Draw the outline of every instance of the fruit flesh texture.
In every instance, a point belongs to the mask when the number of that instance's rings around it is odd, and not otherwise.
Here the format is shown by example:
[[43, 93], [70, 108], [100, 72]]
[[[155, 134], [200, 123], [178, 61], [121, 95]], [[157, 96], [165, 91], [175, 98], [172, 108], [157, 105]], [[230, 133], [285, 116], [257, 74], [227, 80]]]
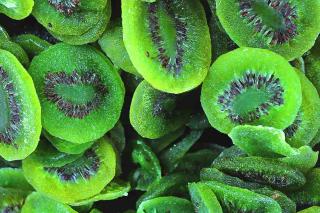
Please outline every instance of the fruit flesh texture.
[[[269, 1], [270, 7], [265, 0], [261, 1], [257, 0], [251, 1], [240, 1], [243, 5], [236, 0], [231, 0], [227, 1], [223, 0], [216, 0], [217, 14], [222, 25], [233, 41], [241, 47], [247, 46], [252, 47], [269, 49], [282, 55], [288, 60], [293, 60], [293, 59], [301, 56], [312, 47], [320, 31], [319, 23], [320, 19], [320, 1], [303, 1], [295, 0], [287, 1], [283, 0], [277, 1]], [[280, 9], [273, 9], [280, 7], [270, 5], [278, 5], [281, 1], [283, 6], [282, 12]], [[268, 34], [268, 32], [278, 32], [277, 39], [274, 40], [275, 33]], [[240, 9], [247, 7], [249, 4], [251, 9], [249, 13], [246, 9]], [[250, 17], [256, 15], [250, 24], [249, 23]], [[254, 24], [256, 20], [260, 20], [255, 25]], [[259, 32], [257, 34], [257, 28]]]
[[25, 18], [30, 15], [31, 12], [34, 5], [34, 1], [32, 0], [14, 0], [16, 1], [8, 0], [4, 0], [0, 2], [0, 13], [3, 13], [11, 18], [16, 20], [20, 20]]
[[[196, 87], [202, 82], [206, 75], [211, 62], [211, 49], [209, 32], [203, 8], [198, 1], [186, 0], [176, 0], [168, 3], [167, 1], [159, 1], [155, 3], [148, 3], [137, 0], [126, 0], [122, 2], [122, 18], [124, 42], [132, 63], [140, 74], [156, 89], [170, 93], [180, 93], [188, 91]], [[169, 7], [170, 12], [166, 12], [166, 6]], [[184, 10], [179, 6], [184, 4]], [[172, 10], [174, 15], [169, 16]], [[158, 33], [158, 25], [161, 26]], [[144, 41], [142, 45], [140, 41]]]
[[[263, 125], [283, 129], [292, 124], [296, 116], [301, 105], [301, 87], [299, 78], [293, 69], [287, 61], [279, 55], [267, 50], [251, 48], [240, 48], [230, 52], [219, 57], [212, 66], [203, 84], [201, 94], [201, 103], [207, 117], [211, 125], [218, 130], [224, 133], [229, 133], [233, 127], [242, 124]], [[273, 83], [261, 83], [259, 79], [268, 78]], [[260, 76], [254, 82], [252, 76]], [[267, 108], [263, 107], [267, 102]], [[280, 93], [282, 98], [278, 99]], [[279, 102], [272, 102], [275, 100], [279, 100]], [[267, 113], [263, 112], [266, 108]], [[256, 118], [257, 113], [260, 117]], [[223, 102], [220, 101], [223, 96]], [[246, 82], [244, 86], [242, 82]], [[227, 101], [231, 101], [231, 104]], [[227, 104], [227, 108], [224, 104]]]

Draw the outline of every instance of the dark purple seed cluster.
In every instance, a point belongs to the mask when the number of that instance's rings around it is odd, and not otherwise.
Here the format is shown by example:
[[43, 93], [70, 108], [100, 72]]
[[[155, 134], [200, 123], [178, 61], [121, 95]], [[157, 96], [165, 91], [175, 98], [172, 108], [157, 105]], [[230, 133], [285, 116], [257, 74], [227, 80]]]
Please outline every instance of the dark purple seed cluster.
[[70, 181], [75, 182], [80, 179], [84, 179], [88, 180], [97, 173], [101, 163], [99, 158], [93, 149], [88, 149], [81, 158], [71, 163], [65, 165], [61, 167], [44, 167], [45, 171], [49, 172], [49, 173], [57, 175], [62, 181]]
[[176, 101], [174, 100], [175, 98], [173, 94], [165, 93], [159, 93], [156, 98], [153, 108], [153, 113], [152, 111], [153, 116], [161, 116], [164, 118], [169, 118], [172, 114], [173, 109], [168, 110], [165, 108], [166, 104], [166, 102], [172, 102]]
[[[268, 114], [269, 109], [273, 106], [281, 106], [284, 102], [283, 96], [284, 90], [281, 85], [279, 78], [277, 78], [272, 74], [270, 75], [258, 74], [251, 71], [247, 71], [242, 78], [240, 78], [231, 82], [229, 88], [224, 91], [223, 94], [218, 97], [218, 104], [221, 105], [221, 110], [228, 113], [230, 120], [235, 123], [242, 124], [248, 122], [252, 122], [258, 119], [263, 115]], [[247, 116], [240, 115], [235, 112], [233, 106], [233, 102], [238, 95], [246, 92], [246, 89], [250, 89], [248, 88], [252, 88], [265, 91], [269, 94], [271, 94], [269, 100], [266, 102], [261, 104], [257, 107], [253, 111], [249, 112]]]
[[297, 114], [296, 118], [292, 124], [284, 130], [285, 136], [287, 138], [292, 138], [299, 129], [302, 124], [301, 112], [300, 110], [298, 114]]
[[48, 0], [49, 4], [53, 5], [58, 11], [67, 15], [72, 15], [75, 10], [76, 9], [80, 2], [80, 0]]
[[21, 206], [15, 205], [11, 205], [6, 207], [2, 210], [2, 213], [15, 213], [20, 212], [21, 208]]
[[284, 24], [285, 28], [274, 29], [268, 26], [265, 26], [262, 19], [253, 9], [253, 4], [256, 0], [239, 0], [240, 9], [240, 13], [241, 17], [245, 18], [249, 23], [255, 27], [256, 32], [260, 33], [270, 38], [270, 44], [272, 45], [283, 44], [287, 42], [293, 38], [298, 34], [297, 28], [294, 22], [297, 16], [296, 8], [290, 4], [287, 0], [263, 0], [266, 5], [274, 9], [279, 15], [283, 17]]
[[169, 16], [174, 20], [176, 32], [176, 53], [174, 57], [167, 56], [166, 50], [164, 46], [165, 41], [164, 40], [160, 33], [161, 27], [159, 21], [158, 12], [160, 3], [150, 3], [148, 8], [149, 16], [149, 27], [153, 43], [157, 46], [158, 54], [158, 59], [162, 66], [164, 68], [172, 72], [177, 76], [181, 71], [183, 64], [184, 49], [184, 45], [187, 40], [187, 25], [186, 20], [178, 15], [174, 10], [172, 4], [176, 3], [168, 0], [164, 0], [162, 3], [164, 4], [164, 8]]
[[[45, 87], [44, 92], [46, 97], [48, 101], [55, 103], [57, 107], [69, 117], [74, 118], [82, 119], [86, 116], [92, 111], [96, 109], [101, 103], [107, 92], [107, 90], [105, 86], [102, 82], [100, 78], [96, 73], [92, 72], [86, 72], [80, 75], [77, 71], [73, 71], [71, 75], [68, 75], [64, 72], [48, 73], [45, 78]], [[68, 85], [70, 86], [79, 84], [88, 85], [92, 86], [95, 90], [95, 94], [91, 101], [85, 104], [75, 104], [63, 99], [63, 97], [56, 93], [56, 86], [61, 84]]]
[[15, 92], [14, 85], [10, 80], [8, 75], [2, 67], [0, 67], [0, 85], [7, 95], [8, 99], [8, 109], [10, 109], [9, 122], [9, 123], [5, 129], [0, 132], [0, 142], [3, 143], [10, 145], [14, 145], [13, 143], [18, 134], [21, 125], [20, 106], [17, 99], [17, 95]]

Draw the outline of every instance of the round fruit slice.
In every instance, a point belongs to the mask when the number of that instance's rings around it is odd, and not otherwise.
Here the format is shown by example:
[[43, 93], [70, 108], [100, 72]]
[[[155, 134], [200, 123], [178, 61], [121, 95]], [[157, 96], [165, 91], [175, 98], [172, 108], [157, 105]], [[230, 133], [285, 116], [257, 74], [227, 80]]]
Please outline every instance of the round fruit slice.
[[16, 20], [20, 20], [25, 18], [30, 15], [31, 12], [34, 5], [34, 1], [32, 0], [1, 0], [0, 3], [0, 13], [3, 13], [9, 17]]
[[9, 161], [14, 160], [19, 160], [23, 159], [33, 152], [36, 148], [41, 134], [41, 114], [40, 105], [32, 79], [17, 59], [10, 53], [4, 50], [0, 50], [0, 155], [5, 159]]
[[109, 60], [100, 53], [91, 47], [87, 46], [73, 46], [61, 43], [49, 48], [34, 58], [30, 67], [29, 71], [34, 80], [36, 88], [38, 92], [42, 108], [42, 123], [47, 132], [56, 137], [75, 143], [84, 143], [93, 141], [98, 139], [114, 126], [118, 120], [120, 115], [124, 99], [124, 88], [123, 83], [118, 73], [114, 68]]
[[170, 93], [180, 93], [188, 91], [198, 86], [204, 79], [208, 71], [211, 61], [211, 45], [210, 36], [203, 7], [199, 1], [189, 0], [163, 0], [152, 3], [144, 2], [140, 0], [124, 0], [122, 3], [122, 12], [123, 36], [124, 42], [131, 60], [134, 66], [141, 75], [155, 88], [162, 91]]
[[37, 191], [42, 193], [51, 198], [63, 203], [74, 203], [80, 200], [86, 199], [97, 194], [114, 178], [116, 169], [116, 156], [115, 151], [109, 141], [105, 139], [101, 139], [96, 143], [82, 155], [70, 155], [59, 152], [49, 146], [41, 147], [34, 153], [23, 161], [22, 167], [27, 180]]
[[294, 121], [301, 104], [301, 87], [299, 78], [297, 74], [287, 61], [279, 55], [268, 50], [249, 48], [240, 48], [219, 57], [212, 66], [209, 73], [202, 86], [201, 99], [201, 103], [211, 125], [215, 128], [224, 133], [229, 133], [233, 127], [242, 124], [248, 124], [269, 126], [279, 129], [283, 129], [289, 126]]
[[190, 113], [190, 106], [188, 110], [187, 104], [183, 104], [183, 100], [184, 96], [171, 94], [162, 92], [155, 89], [144, 80], [137, 88], [133, 96], [132, 101], [130, 108], [130, 123], [139, 134], [143, 137], [153, 139], [159, 138], [165, 135], [178, 129], [188, 122]]
[[256, 47], [269, 49], [280, 54], [290, 61], [302, 55], [312, 47], [320, 31], [320, 1], [283, 0], [216, 0], [217, 14], [222, 25], [233, 41], [241, 47]]

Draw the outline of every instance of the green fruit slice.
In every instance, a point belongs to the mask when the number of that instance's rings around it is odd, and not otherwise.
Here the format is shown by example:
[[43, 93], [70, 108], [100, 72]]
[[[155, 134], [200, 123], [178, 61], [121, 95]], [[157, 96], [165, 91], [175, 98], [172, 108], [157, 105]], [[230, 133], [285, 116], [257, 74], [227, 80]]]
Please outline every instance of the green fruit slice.
[[49, 48], [34, 58], [30, 66], [29, 72], [33, 78], [38, 92], [42, 108], [42, 120], [43, 126], [47, 132], [56, 137], [75, 143], [86, 143], [96, 140], [101, 137], [114, 126], [119, 119], [124, 99], [124, 88], [123, 83], [118, 73], [114, 68], [109, 60], [93, 48], [88, 46], [73, 46], [61, 43]]
[[40, 105], [32, 79], [16, 58], [10, 53], [4, 50], [0, 50], [0, 128], [0, 155], [5, 159], [9, 161], [23, 159], [33, 152], [36, 148], [38, 143], [41, 131], [41, 116]]
[[241, 47], [252, 47], [269, 49], [280, 54], [289, 60], [302, 56], [306, 52], [312, 47], [320, 31], [320, 27], [318, 23], [320, 22], [320, 1], [282, 0], [216, 0], [217, 14], [222, 25], [233, 41]]
[[201, 95], [201, 103], [211, 125], [218, 130], [224, 133], [229, 133], [233, 127], [242, 124], [248, 124], [269, 126], [279, 129], [284, 129], [293, 123], [301, 105], [301, 87], [299, 77], [287, 61], [279, 55], [268, 50], [249, 48], [240, 48], [221, 56], [214, 62], [207, 77], [203, 83]]
[[202, 82], [206, 75], [211, 61], [211, 52], [210, 37], [205, 15], [203, 8], [199, 1], [189, 0], [158, 1], [153, 3], [149, 3], [138, 0], [124, 0], [122, 3], [122, 13], [123, 35], [124, 43], [133, 64], [139, 73], [155, 88], [162, 91], [170, 93], [180, 93], [188, 91], [196, 87]]
[[2, 0], [0, 3], [0, 13], [3, 13], [9, 17], [16, 20], [20, 20], [25, 18], [31, 14], [34, 4], [34, 0]]
[[82, 155], [78, 155], [72, 156], [58, 152], [51, 147], [47, 146], [41, 148], [24, 160], [22, 165], [25, 176], [28, 182], [38, 191], [51, 198], [63, 203], [75, 203], [79, 200], [87, 199], [97, 194], [114, 178], [116, 169], [116, 156], [115, 151], [109, 141], [105, 139], [101, 139]]

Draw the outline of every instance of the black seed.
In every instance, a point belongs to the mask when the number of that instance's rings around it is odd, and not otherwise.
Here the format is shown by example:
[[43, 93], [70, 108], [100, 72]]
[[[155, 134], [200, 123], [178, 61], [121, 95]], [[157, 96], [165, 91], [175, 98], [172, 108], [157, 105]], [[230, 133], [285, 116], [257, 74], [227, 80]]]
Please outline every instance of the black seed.
[[17, 95], [15, 90], [14, 85], [10, 80], [8, 75], [4, 69], [0, 66], [0, 86], [5, 92], [7, 96], [8, 100], [8, 107], [10, 110], [9, 120], [9, 124], [7, 126], [4, 130], [0, 131], [0, 142], [5, 144], [12, 145], [17, 148], [18, 148], [14, 142], [19, 132], [19, 130], [21, 126], [21, 117], [20, 113], [21, 109], [17, 99]]
[[[252, 122], [258, 119], [263, 115], [267, 115], [269, 110], [271, 106], [279, 106], [284, 103], [283, 96], [284, 91], [280, 83], [280, 79], [276, 78], [273, 74], [269, 75], [258, 74], [251, 71], [247, 71], [242, 78], [240, 78], [231, 82], [228, 89], [225, 90], [222, 95], [218, 96], [217, 102], [221, 107], [221, 111], [227, 112], [230, 120], [235, 123], [242, 124], [248, 122]], [[250, 112], [245, 116], [238, 115], [233, 108], [233, 102], [238, 95], [246, 91], [249, 88], [253, 88], [266, 90], [270, 95], [270, 97], [268, 101], [259, 105], [257, 108]]]
[[[81, 75], [77, 71], [73, 71], [73, 73], [69, 76], [64, 72], [48, 73], [45, 78], [45, 87], [44, 92], [47, 100], [53, 102], [67, 117], [82, 119], [86, 116], [92, 111], [99, 107], [101, 103], [107, 92], [106, 88], [103, 84], [100, 78], [96, 73], [92, 72], [86, 72]], [[83, 84], [81, 85], [91, 85], [95, 90], [95, 95], [92, 100], [85, 104], [75, 104], [63, 99], [64, 98], [56, 93], [55, 87], [60, 84], [71, 85]]]
[[284, 20], [285, 28], [277, 29], [272, 29], [271, 27], [263, 25], [262, 21], [258, 14], [255, 13], [253, 9], [253, 2], [256, 0], [239, 0], [240, 16], [247, 20], [248, 23], [254, 26], [256, 32], [260, 33], [270, 38], [270, 44], [272, 45], [283, 44], [287, 42], [293, 38], [298, 34], [297, 28], [294, 22], [297, 16], [296, 8], [289, 3], [288, 0], [261, 0], [268, 6], [274, 10], [280, 15], [282, 16]]
[[69, 15], [68, 16], [73, 14], [80, 2], [80, 0], [48, 0], [49, 4], [53, 5], [56, 9], [58, 11], [65, 14], [65, 15]]
[[300, 110], [296, 117], [293, 123], [288, 127], [284, 130], [285, 136], [287, 138], [292, 138], [299, 129], [301, 124], [302, 124], [301, 112]]
[[157, 5], [161, 3], [150, 3], [148, 7], [149, 17], [148, 16], [149, 22], [149, 28], [151, 35], [152, 40], [156, 47], [157, 47], [158, 53], [157, 57], [163, 68], [164, 68], [171, 72], [175, 75], [178, 75], [181, 71], [183, 64], [184, 49], [184, 45], [187, 40], [187, 25], [186, 21], [175, 12], [172, 7], [172, 4], [179, 4], [179, 3], [166, 0], [160, 2], [164, 4], [164, 8], [169, 16], [174, 20], [176, 31], [176, 52], [175, 56], [171, 58], [166, 54], [166, 50], [163, 45], [164, 41], [160, 33], [161, 26], [160, 25], [158, 15], [159, 5]]

